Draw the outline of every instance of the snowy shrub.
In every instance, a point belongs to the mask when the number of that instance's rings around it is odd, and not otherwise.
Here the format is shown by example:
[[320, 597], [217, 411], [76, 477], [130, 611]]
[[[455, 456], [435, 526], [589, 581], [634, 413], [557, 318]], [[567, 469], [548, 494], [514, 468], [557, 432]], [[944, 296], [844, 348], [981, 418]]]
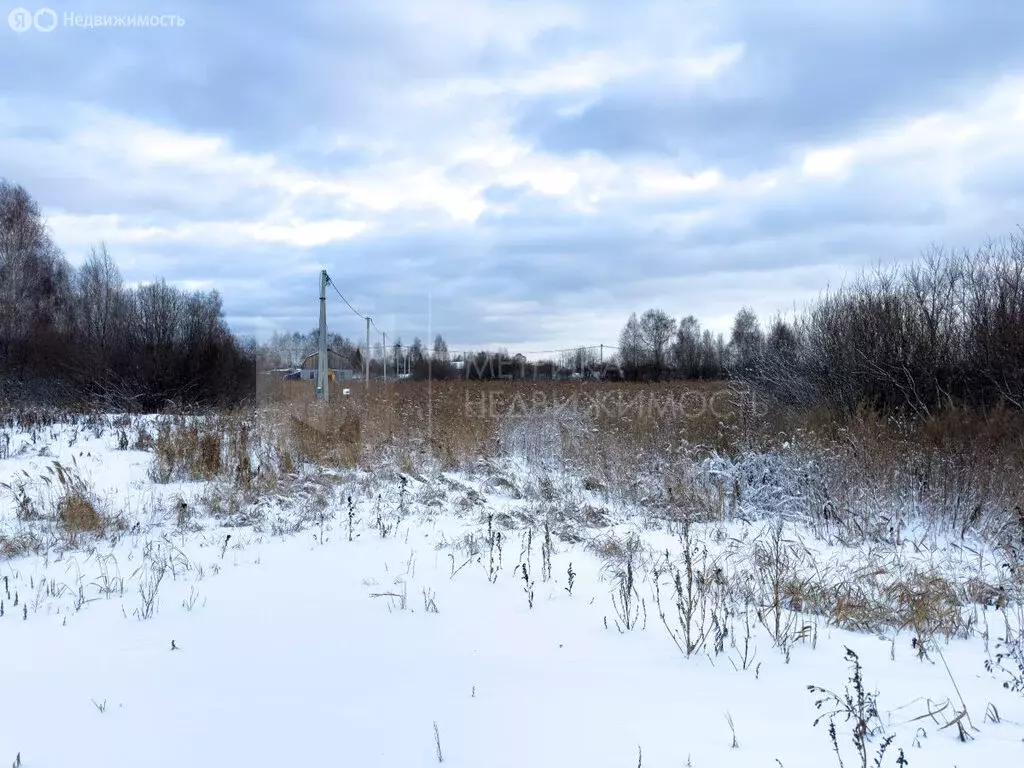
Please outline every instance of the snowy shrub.
[[[682, 538], [683, 552], [679, 562], [673, 562], [667, 550], [653, 569], [654, 595], [659, 617], [679, 651], [688, 658], [704, 649], [711, 644], [716, 655], [724, 651], [724, 640], [728, 633], [730, 614], [728, 588], [723, 569], [711, 556], [707, 546], [696, 542], [691, 536], [691, 529], [687, 526]], [[675, 615], [669, 620], [661, 595], [663, 574], [668, 576]]]
[[804, 591], [799, 585], [798, 571], [806, 551], [798, 542], [787, 538], [784, 522], [779, 518], [754, 542], [753, 561], [758, 584], [762, 586], [758, 618], [775, 644], [784, 654], [788, 662], [792, 644], [797, 636], [798, 617], [792, 608], [797, 607], [798, 595]]
[[92, 486], [81, 475], [76, 466], [65, 466], [53, 460], [42, 480], [47, 487], [54, 492], [54, 515], [67, 540], [67, 545], [73, 547], [78, 546], [82, 535], [103, 536], [116, 522], [99, 511]]
[[141, 620], [147, 620], [152, 618], [158, 610], [160, 588], [168, 569], [168, 561], [163, 549], [157, 544], [150, 542], [145, 546], [143, 554], [143, 563], [133, 576], [139, 576], [138, 590], [140, 599], [140, 605], [136, 612], [136, 616]]
[[589, 439], [596, 427], [590, 414], [576, 407], [553, 406], [541, 409], [530, 408], [519, 412], [513, 411], [505, 415], [500, 421], [497, 431], [497, 441], [503, 455], [520, 459], [532, 470], [558, 471], [565, 468], [571, 446]]
[[22, 470], [21, 477], [9, 483], [0, 482], [0, 489], [7, 491], [13, 500], [16, 519], [20, 522], [24, 522], [41, 519], [43, 516], [37, 506], [36, 501], [29, 492], [30, 480], [29, 475]]
[[[808, 690], [819, 697], [815, 702], [815, 708], [825, 712], [815, 720], [813, 725], [817, 726], [827, 717], [829, 724], [828, 731], [840, 768], [846, 768], [836, 726], [836, 719], [841, 718], [846, 723], [852, 723], [852, 740], [856, 768], [867, 768], [871, 765], [881, 768], [885, 755], [894, 739], [894, 735], [884, 736], [884, 730], [877, 706], [877, 692], [870, 692], [864, 687], [863, 672], [859, 657], [853, 650], [846, 648], [846, 657], [851, 669], [849, 683], [842, 695], [814, 685], [807, 685]], [[900, 748], [896, 764], [901, 768], [909, 764]], [[869, 748], [875, 736], [883, 736], [876, 750]]]
[[614, 588], [612, 595], [612, 602], [617, 618], [615, 623], [620, 632], [631, 631], [637, 626], [642, 617], [646, 627], [646, 607], [645, 602], [639, 594], [635, 583], [634, 552], [630, 550], [624, 565], [616, 570], [613, 580]]
[[8, 535], [4, 534], [0, 534], [0, 559], [13, 558], [41, 549], [41, 543], [26, 534]]
[[1024, 637], [1018, 636], [1006, 638], [996, 646], [997, 651], [994, 657], [986, 661], [985, 666], [990, 673], [996, 673], [1003, 677], [1003, 687], [1007, 689], [1024, 695]]

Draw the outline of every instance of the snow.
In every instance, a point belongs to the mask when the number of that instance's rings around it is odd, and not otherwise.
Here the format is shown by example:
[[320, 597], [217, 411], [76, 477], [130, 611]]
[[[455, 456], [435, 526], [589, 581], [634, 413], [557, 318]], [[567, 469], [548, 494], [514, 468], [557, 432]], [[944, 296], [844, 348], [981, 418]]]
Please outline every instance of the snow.
[[[817, 768], [838, 762], [808, 684], [842, 692], [849, 676], [845, 648], [859, 654], [868, 690], [875, 690], [886, 733], [896, 735], [883, 764], [894, 765], [900, 747], [911, 766], [1009, 766], [1024, 760], [1024, 696], [1005, 689], [984, 665], [1004, 612], [975, 609], [992, 631], [937, 642], [926, 660], [919, 659], [910, 633], [863, 634], [840, 629], [809, 613], [786, 613], [785, 620], [807, 632], [785, 656], [754, 620], [755, 660], [742, 669], [743, 620], [737, 619], [721, 653], [680, 654], [656, 612], [649, 566], [668, 549], [673, 559], [686, 549], [678, 529], [605, 503], [603, 521], [588, 526], [560, 516], [556, 531], [575, 527], [572, 541], [555, 538], [549, 579], [545, 581], [542, 526], [527, 532], [538, 476], [521, 457], [476, 470], [398, 474], [394, 468], [332, 476], [323, 495], [265, 498], [262, 523], [239, 527], [199, 512], [194, 526], [178, 526], [176, 504], [200, 510], [210, 483], [153, 483], [148, 452], [119, 449], [112, 429], [64, 425], [10, 433], [9, 457], [0, 459], [0, 483], [24, 486], [44, 510], [55, 485], [44, 480], [54, 461], [77, 468], [106, 513], [123, 516], [123, 531], [67, 546], [52, 519], [17, 520], [14, 491], [0, 488], [0, 536], [35, 536], [43, 551], [0, 559], [0, 765], [19, 757], [24, 768], [247, 765], [425, 766], [442, 764], [464, 768], [694, 766]], [[745, 520], [739, 515], [693, 532], [706, 556], [746, 581], [758, 578], [748, 565], [758, 544], [773, 534], [775, 519]], [[996, 553], [954, 552], [947, 540], [913, 536], [913, 532], [891, 549], [901, 573], [937, 567], [954, 579], [999, 572]], [[870, 551], [825, 539], [796, 519], [784, 530], [808, 568], [851, 574], [873, 561]], [[614, 546], [633, 536], [643, 545], [637, 569], [638, 627], [618, 630]], [[945, 703], [959, 711], [961, 695], [975, 729], [966, 744], [926, 715]], [[572, 477], [553, 476], [554, 489], [580, 506], [604, 503]], [[848, 723], [836, 723], [846, 766], [855, 765]], [[492, 565], [488, 528], [503, 535], [499, 564]], [[354, 499], [350, 541], [348, 497]], [[984, 717], [991, 704], [1001, 722]], [[521, 574], [525, 562], [534, 597]]]

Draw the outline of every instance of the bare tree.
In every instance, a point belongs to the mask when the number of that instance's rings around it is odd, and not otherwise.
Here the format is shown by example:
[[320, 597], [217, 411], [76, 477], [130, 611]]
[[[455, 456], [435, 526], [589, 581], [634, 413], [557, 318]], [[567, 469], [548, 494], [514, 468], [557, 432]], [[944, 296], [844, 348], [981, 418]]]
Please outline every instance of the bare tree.
[[572, 373], [584, 376], [589, 376], [592, 372], [597, 370], [599, 363], [598, 355], [593, 348], [587, 347], [578, 347], [576, 349], [564, 352], [560, 356], [560, 365]]
[[390, 366], [396, 375], [404, 373], [404, 368], [403, 347], [400, 336], [396, 338], [392, 346], [392, 357], [391, 366]]
[[701, 376], [700, 363], [701, 329], [698, 321], [692, 314], [680, 320], [672, 346], [671, 353], [676, 367], [680, 375], [691, 378], [697, 378]]
[[639, 320], [634, 311], [630, 316], [620, 334], [619, 342], [621, 365], [624, 370], [634, 375], [646, 361], [644, 342]]
[[39, 206], [23, 187], [0, 180], [0, 361], [6, 371], [31, 369], [50, 374], [59, 363], [63, 338], [71, 319], [70, 268], [51, 238], [44, 224]]
[[433, 345], [433, 354], [435, 362], [442, 363], [449, 363], [449, 354], [447, 344], [441, 334], [436, 334]]
[[827, 294], [792, 322], [775, 322], [757, 362], [740, 373], [777, 399], [791, 403], [824, 405], [849, 415], [863, 405], [927, 417], [952, 404], [987, 408], [999, 404], [1024, 409], [1024, 277], [1024, 239], [1015, 235], [1005, 241], [990, 243], [973, 254], [933, 248], [914, 264], [877, 269], [865, 274], [836, 293]]
[[744, 307], [737, 314], [733, 325], [730, 343], [731, 361], [732, 367], [739, 372], [746, 372], [751, 370], [756, 364], [764, 340], [756, 314], [750, 307]]
[[76, 319], [81, 337], [91, 353], [105, 364], [109, 362], [109, 356], [115, 343], [115, 335], [119, 327], [123, 327], [125, 316], [125, 295], [120, 271], [108, 252], [105, 244], [101, 244], [99, 249], [92, 248], [89, 256], [75, 274], [76, 304]]
[[649, 309], [640, 317], [640, 330], [642, 339], [654, 369], [655, 376], [660, 377], [667, 367], [668, 348], [676, 329], [676, 321], [665, 310]]

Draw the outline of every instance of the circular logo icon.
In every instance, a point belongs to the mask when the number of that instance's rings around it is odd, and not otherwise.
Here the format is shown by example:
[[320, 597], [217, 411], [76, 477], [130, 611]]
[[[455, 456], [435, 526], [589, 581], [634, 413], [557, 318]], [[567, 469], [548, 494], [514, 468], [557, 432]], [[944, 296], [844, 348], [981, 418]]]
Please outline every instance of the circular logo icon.
[[42, 32], [51, 32], [56, 28], [58, 21], [56, 12], [48, 8], [42, 8], [34, 14], [34, 22], [36, 29]]
[[11, 29], [19, 33], [25, 32], [33, 27], [33, 15], [31, 11], [23, 8], [15, 8], [8, 13], [8, 22]]

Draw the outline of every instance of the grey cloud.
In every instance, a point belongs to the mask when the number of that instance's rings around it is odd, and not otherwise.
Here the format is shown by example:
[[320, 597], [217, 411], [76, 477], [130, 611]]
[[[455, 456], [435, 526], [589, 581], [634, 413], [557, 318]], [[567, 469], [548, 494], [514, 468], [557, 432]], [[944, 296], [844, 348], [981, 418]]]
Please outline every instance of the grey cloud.
[[[979, 203], [990, 200], [1019, 204], [1024, 201], [1024, 154], [1011, 158], [1002, 158], [977, 164], [967, 174], [963, 184], [964, 191], [977, 199]], [[1024, 223], [1023, 216], [1020, 223]]]
[[[0, 32], [13, 38], [14, 45], [0, 45], [0, 86], [6, 95], [27, 97], [43, 94], [56, 101], [90, 101], [180, 130], [211, 132], [228, 137], [239, 149], [276, 152], [301, 136], [310, 137], [306, 148], [292, 157], [340, 167], [361, 160], [360, 153], [339, 153], [326, 144], [330, 133], [340, 131], [393, 131], [411, 120], [424, 120], [394, 98], [400, 89], [416, 81], [437, 82], [470, 71], [476, 74], [499, 73], [522, 63], [518, 53], [490, 44], [479, 46], [435, 40], [405, 20], [405, 9], [416, 1], [291, 4], [261, 0], [215, 4], [186, 0], [171, 9], [186, 20], [184, 27], [149, 29], [99, 28], [88, 30], [59, 28], [51, 34]], [[84, 0], [73, 9], [77, 14], [164, 13], [168, 9], [157, 2], [113, 4], [99, 0]]]
[[[439, 140], [456, 143], [479, 121], [491, 126], [504, 108], [518, 117], [517, 130], [542, 148], [567, 153], [593, 148], [614, 157], [657, 156], [665, 167], [686, 173], [716, 164], [732, 173], [784, 163], [810, 143], [850, 139], [867, 126], [955, 106], [1001, 75], [1017, 71], [1024, 58], [1015, 38], [1024, 21], [1024, 5], [998, 0], [981, 13], [966, 3], [938, 0], [903, 8], [872, 0], [856, 4], [734, 2], [626, 3], [598, 0], [579, 6], [582, 23], [544, 29], [520, 51], [492, 44], [444, 44], [420, 36], [390, 2], [290, 5], [260, 0], [252, 5], [182, 3], [173, 9], [188, 19], [182, 30], [62, 30], [52, 36], [4, 38], [0, 51], [0, 86], [13, 108], [85, 102], [171, 128], [226, 137], [236, 150], [270, 152], [283, 163], [326, 174], [392, 160], [434, 165]], [[234, 247], [178, 242], [110, 246], [127, 280], [209, 281], [221, 292], [232, 327], [240, 333], [307, 330], [317, 322], [317, 271], [325, 266], [350, 301], [403, 341], [441, 331], [455, 350], [492, 343], [549, 345], [572, 318], [609, 317], [607, 326], [578, 328], [579, 342], [610, 342], [629, 312], [658, 303], [674, 313], [720, 318], [751, 302], [763, 314], [874, 262], [913, 258], [932, 241], [968, 246], [1019, 223], [1022, 167], [992, 160], [969, 172], [959, 202], [900, 164], [856, 166], [846, 181], [811, 181], [752, 200], [737, 199], [726, 189], [653, 199], [624, 195], [588, 215], [525, 186], [491, 185], [482, 198], [493, 206], [473, 224], [459, 223], [430, 203], [376, 215], [314, 193], [293, 199], [296, 216], [309, 220], [368, 215], [373, 226], [353, 239], [310, 249], [263, 242]], [[259, 186], [225, 187], [200, 172], [171, 168], [134, 175], [71, 156], [62, 147], [71, 126], [55, 108], [0, 130], [12, 147], [47, 146], [43, 155], [12, 151], [3, 161], [4, 174], [28, 187], [49, 211], [120, 214], [129, 226], [265, 219], [287, 195]], [[655, 55], [688, 51], [691, 37], [700, 47], [745, 42], [747, 56], [719, 79], [682, 90], [663, 76], [615, 83], [577, 117], [558, 116], [568, 94], [517, 102], [513, 96], [458, 98], [429, 107], [407, 99], [416, 87], [455, 77], [492, 77], [568, 57], [644, 42]], [[493, 173], [479, 162], [446, 168], [449, 181], [488, 185]], [[330, 297], [331, 328], [361, 339], [363, 322]], [[711, 220], [684, 229], [669, 217], [703, 211]], [[352, 137], [352, 147], [334, 148], [335, 134]], [[95, 12], [118, 12], [96, 0]], [[135, 3], [122, 12], [144, 13]]]
[[35, 114], [10, 131], [0, 134], [0, 140], [9, 153], [4, 159], [4, 172], [7, 177], [24, 185], [51, 210], [82, 215], [111, 213], [146, 218], [146, 225], [171, 226], [181, 221], [200, 221], [254, 218], [270, 211], [280, 198], [279, 193], [263, 186], [240, 188], [224, 185], [223, 179], [200, 169], [183, 169], [179, 166], [139, 170], [124, 163], [114, 152], [95, 156], [70, 144], [75, 129], [83, 126], [68, 123], [62, 116]]
[[1021, 71], [1024, 66], [1024, 49], [1019, 44], [1018, 30], [1024, 25], [1024, 3], [1002, 0], [986, 4], [984, 12], [972, 5], [951, 0], [930, 0], [919, 11], [874, 1], [849, 6], [789, 4], [742, 2], [733, 16], [719, 19], [718, 33], [721, 44], [744, 42], [746, 56], [718, 79], [681, 88], [677, 83], [649, 77], [608, 87], [595, 104], [576, 116], [561, 117], [556, 113], [565, 100], [549, 97], [524, 105], [517, 130], [544, 149], [569, 154], [589, 148], [616, 157], [656, 155], [678, 158], [695, 169], [713, 164], [738, 174], [783, 163], [800, 147], [844, 138], [872, 125], [963, 102], [989, 81], [993, 72]]
[[[181, 29], [134, 29], [108, 28], [88, 30], [60, 28], [47, 36], [25, 33], [14, 47], [5, 46], [0, 53], [0, 71], [9, 73], [2, 80], [6, 93], [41, 94], [72, 101], [93, 100], [169, 126], [187, 130], [217, 131], [248, 147], [268, 147], [317, 117], [342, 118], [364, 107], [373, 90], [367, 82], [354, 77], [354, 66], [380, 64], [386, 44], [403, 42], [395, 35], [388, 37], [356, 13], [341, 13], [335, 26], [281, 3], [264, 2], [218, 6], [186, 2], [174, 8], [187, 22]], [[85, 3], [74, 10], [82, 14], [162, 12], [167, 8], [130, 6], [112, 10], [108, 3]], [[346, 65], [350, 75], [325, 83], [325, 67]]]

